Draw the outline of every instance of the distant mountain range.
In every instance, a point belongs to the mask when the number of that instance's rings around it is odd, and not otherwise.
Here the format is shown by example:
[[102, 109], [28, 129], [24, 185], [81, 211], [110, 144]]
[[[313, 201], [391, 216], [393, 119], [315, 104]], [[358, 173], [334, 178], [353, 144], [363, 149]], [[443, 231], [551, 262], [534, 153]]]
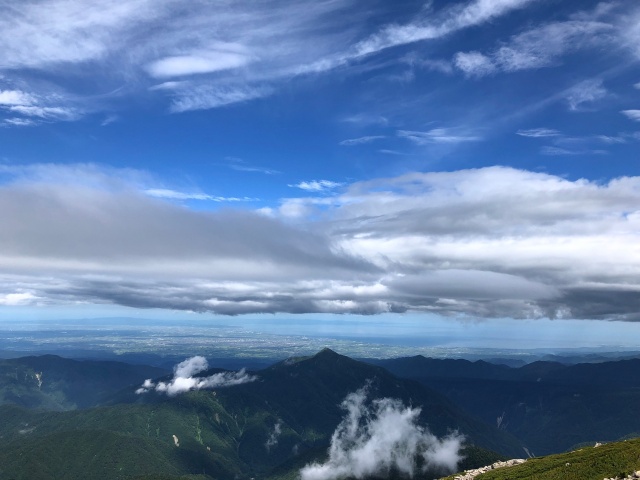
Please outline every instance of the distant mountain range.
[[512, 434], [521, 440], [534, 455], [542, 455], [564, 451], [582, 442], [612, 441], [628, 435], [640, 434], [640, 359], [621, 360], [609, 362], [568, 365], [555, 362], [535, 362], [515, 369], [482, 361], [471, 362], [464, 360], [441, 360], [416, 356], [375, 362], [399, 377], [413, 379], [439, 392], [473, 415]]
[[[465, 436], [460, 469], [481, 466], [502, 458], [527, 456], [525, 448], [536, 454], [559, 451], [579, 442], [615, 439], [639, 430], [640, 360], [571, 366], [545, 361], [516, 368], [486, 363], [413, 357], [386, 361], [374, 365], [354, 360], [326, 349], [313, 356], [288, 359], [264, 369], [244, 374], [249, 381], [232, 383], [240, 378], [220, 369], [208, 368], [178, 375], [159, 368], [113, 362], [70, 360], [52, 356], [0, 360], [0, 479], [73, 479], [160, 478], [221, 479], [266, 478], [273, 480], [298, 478], [300, 469], [315, 462], [326, 466], [334, 460], [328, 450], [347, 429], [345, 422], [360, 408], [354, 424], [358, 430], [374, 436], [361, 426], [371, 427], [382, 410], [396, 414], [415, 437], [439, 439], [453, 438], [454, 431]], [[169, 396], [167, 385], [188, 389], [203, 388]], [[391, 468], [386, 474], [400, 478], [402, 472]], [[428, 469], [420, 478], [440, 476]], [[348, 436], [343, 445], [360, 442]], [[384, 397], [395, 401], [379, 403]]]

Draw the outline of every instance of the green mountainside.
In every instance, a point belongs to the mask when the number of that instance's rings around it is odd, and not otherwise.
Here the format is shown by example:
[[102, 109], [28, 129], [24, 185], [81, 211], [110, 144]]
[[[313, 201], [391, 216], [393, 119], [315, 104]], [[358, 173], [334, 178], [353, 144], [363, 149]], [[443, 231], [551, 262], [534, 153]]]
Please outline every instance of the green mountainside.
[[[241, 479], [297, 480], [301, 468], [312, 462], [326, 462], [331, 437], [346, 414], [340, 405], [347, 396], [366, 386], [368, 402], [381, 398], [398, 399], [404, 406], [421, 407], [418, 422], [440, 438], [458, 430], [466, 437], [460, 468], [476, 468], [502, 459], [527, 456], [518, 436], [533, 453], [559, 452], [579, 443], [611, 440], [640, 431], [640, 378], [637, 360], [568, 366], [552, 362], [537, 362], [517, 369], [481, 362], [436, 360], [419, 357], [389, 361], [387, 367], [406, 379], [399, 378], [380, 366], [360, 362], [326, 349], [313, 356], [289, 359], [254, 373], [255, 381], [226, 388], [191, 391], [171, 397], [152, 389], [143, 395], [135, 392], [146, 378], [169, 382], [172, 378], [165, 370], [116, 362], [75, 361], [53, 356], [33, 357], [0, 361], [0, 480], [37, 479], [160, 479], [171, 480]], [[526, 472], [521, 478], [593, 478], [578, 476], [593, 471], [614, 475], [638, 466], [637, 440], [611, 445], [572, 452], [574, 461], [562, 456], [533, 459], [516, 468]], [[541, 476], [546, 470], [560, 475], [570, 462], [573, 476]], [[197, 374], [203, 378], [225, 371], [212, 368]], [[477, 478], [516, 479], [509, 475]], [[402, 478], [392, 472], [390, 479]], [[423, 474], [420, 480], [434, 477]], [[497, 471], [489, 475], [507, 475]]]
[[[475, 477], [475, 480], [602, 480], [606, 478], [624, 478], [640, 470], [640, 439], [617, 442], [601, 445], [597, 447], [586, 447], [572, 452], [531, 459], [520, 465], [493, 470]], [[447, 480], [454, 480], [459, 474], [446, 477]]]
[[19, 405], [32, 409], [59, 410], [71, 410], [77, 408], [84, 408], [100, 404], [117, 391], [129, 386], [139, 384], [147, 378], [154, 378], [166, 374], [166, 370], [160, 368], [109, 361], [71, 360], [52, 355], [46, 355], [0, 360], [0, 405], [5, 404]]
[[[498, 457], [487, 449], [499, 451], [509, 456], [523, 451], [518, 441], [509, 435], [472, 418], [443, 397], [416, 382], [398, 379], [385, 370], [324, 350], [315, 356], [283, 362], [258, 372], [256, 381], [228, 388], [194, 391], [171, 397], [155, 392], [139, 395], [133, 393], [139, 384], [125, 389], [111, 398], [108, 405], [67, 411], [35, 410], [8, 404], [0, 406], [0, 479], [55, 479], [180, 478], [186, 475], [220, 479], [264, 478], [289, 478], [310, 461], [324, 460], [331, 436], [345, 414], [339, 406], [346, 396], [368, 384], [372, 399], [384, 397], [397, 398], [409, 405], [422, 407], [420, 422], [439, 436], [456, 429], [465, 434], [469, 443], [479, 447], [467, 447], [469, 466], [478, 466]], [[279, 433], [276, 443], [266, 445], [277, 426]], [[200, 374], [205, 377], [219, 370], [209, 370]]]

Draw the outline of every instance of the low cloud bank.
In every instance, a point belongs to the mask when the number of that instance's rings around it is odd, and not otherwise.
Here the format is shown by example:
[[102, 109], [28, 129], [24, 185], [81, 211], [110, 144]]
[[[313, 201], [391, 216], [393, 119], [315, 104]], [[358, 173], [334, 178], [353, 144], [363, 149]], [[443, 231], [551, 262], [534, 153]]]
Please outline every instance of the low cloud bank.
[[460, 448], [464, 437], [455, 432], [439, 439], [417, 423], [421, 408], [405, 407], [400, 400], [387, 398], [374, 400], [367, 405], [368, 388], [364, 387], [346, 397], [341, 406], [347, 413], [332, 436], [328, 460], [324, 463], [312, 463], [300, 470], [301, 480], [335, 480], [349, 477], [359, 479], [372, 476], [383, 476], [393, 472], [412, 477], [417, 473], [432, 469], [443, 471], [455, 471], [461, 458]]
[[196, 377], [194, 376], [208, 369], [208, 362], [203, 356], [195, 356], [185, 360], [174, 367], [174, 378], [169, 382], [158, 382], [156, 385], [151, 379], [147, 379], [140, 388], [136, 390], [136, 394], [143, 394], [152, 390], [172, 396], [192, 390], [219, 388], [233, 386], [254, 381], [258, 377], [247, 374], [245, 369], [235, 372], [222, 372], [206, 377]]

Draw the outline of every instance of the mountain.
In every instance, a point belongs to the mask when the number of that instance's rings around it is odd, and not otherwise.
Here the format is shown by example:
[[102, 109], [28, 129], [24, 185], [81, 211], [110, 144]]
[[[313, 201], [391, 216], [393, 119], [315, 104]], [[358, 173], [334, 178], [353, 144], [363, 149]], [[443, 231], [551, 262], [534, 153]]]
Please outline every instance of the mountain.
[[[585, 447], [568, 453], [552, 455], [528, 460], [524, 463], [519, 465], [491, 470], [476, 478], [484, 480], [566, 480], [574, 479], [579, 480], [599, 480], [611, 478], [639, 478], [632, 475], [640, 469], [640, 439], [621, 442], [616, 442], [598, 446]], [[455, 474], [441, 480], [454, 480], [462, 474]]]
[[615, 440], [640, 431], [640, 360], [634, 359], [609, 362], [569, 365], [553, 362], [536, 362], [517, 368], [463, 360], [436, 360], [418, 356], [377, 362], [398, 376], [414, 379], [444, 395], [462, 408], [488, 423], [492, 423], [520, 439], [534, 455], [542, 455], [563, 451], [578, 443]]
[[[256, 381], [227, 388], [193, 391], [170, 397], [155, 391], [140, 395], [133, 393], [139, 384], [113, 393], [107, 405], [63, 412], [37, 411], [14, 405], [0, 405], [0, 479], [92, 478], [97, 480], [119, 478], [178, 478], [189, 475], [201, 478], [234, 479], [269, 476], [274, 479], [295, 476], [301, 467], [312, 461], [324, 461], [332, 434], [345, 415], [339, 404], [350, 394], [366, 386], [371, 401], [384, 397], [397, 398], [407, 406], [421, 407], [419, 422], [440, 437], [456, 429], [466, 436], [468, 443], [486, 448], [468, 447], [469, 461], [477, 466], [496, 456], [485, 449], [500, 451], [507, 455], [522, 454], [521, 444], [510, 435], [471, 417], [438, 393], [414, 381], [399, 379], [382, 368], [355, 361], [327, 349], [314, 356], [287, 360], [255, 373]], [[207, 377], [221, 371], [214, 369], [199, 373], [199, 377]]]
[[10, 403], [34, 409], [59, 410], [68, 410], [98, 405], [115, 392], [128, 386], [140, 384], [144, 379], [157, 377], [166, 373], [166, 369], [110, 361], [72, 360], [53, 355], [46, 355], [0, 360], [0, 405]]

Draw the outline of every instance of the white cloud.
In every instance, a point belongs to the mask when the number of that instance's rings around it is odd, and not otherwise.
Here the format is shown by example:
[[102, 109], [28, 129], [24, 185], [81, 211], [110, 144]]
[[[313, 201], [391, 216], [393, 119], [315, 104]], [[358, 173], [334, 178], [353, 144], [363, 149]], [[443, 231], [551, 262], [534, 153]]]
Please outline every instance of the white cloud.
[[236, 44], [219, 44], [207, 51], [193, 52], [188, 55], [171, 56], [155, 61], [147, 66], [147, 70], [152, 77], [160, 78], [182, 76], [209, 73], [238, 68], [246, 65], [251, 61], [247, 49], [240, 45]]
[[37, 297], [30, 293], [26, 292], [19, 293], [0, 294], [0, 305], [9, 306], [13, 306], [26, 305], [33, 304], [37, 299]]
[[187, 359], [174, 367], [174, 375], [171, 381], [154, 383], [151, 379], [147, 379], [140, 388], [136, 390], [136, 394], [143, 394], [153, 390], [160, 393], [165, 393], [170, 396], [174, 396], [188, 391], [204, 389], [223, 388], [238, 385], [254, 381], [258, 378], [247, 374], [244, 369], [237, 372], [220, 372], [207, 377], [196, 377], [194, 376], [209, 369], [207, 360], [201, 356], [196, 356]]
[[558, 130], [546, 128], [532, 128], [534, 129], [519, 130], [515, 133], [521, 136], [535, 138], [539, 138], [556, 137], [562, 135]]
[[640, 110], [637, 110], [632, 109], [628, 110], [624, 110], [620, 112], [630, 119], [636, 121], [640, 121]]
[[2, 123], [4, 125], [21, 127], [28, 126], [33, 126], [37, 125], [37, 122], [31, 119], [27, 119], [16, 117], [12, 117], [14, 118], [8, 118], [3, 120]]
[[454, 57], [454, 64], [467, 75], [482, 76], [498, 71], [511, 72], [549, 67], [560, 63], [565, 55], [581, 50], [615, 43], [616, 26], [602, 19], [609, 11], [597, 8], [593, 11], [574, 14], [569, 20], [552, 22], [536, 26], [513, 36], [489, 53], [473, 52], [459, 52]]
[[425, 132], [415, 131], [400, 130], [396, 133], [399, 137], [407, 139], [418, 145], [439, 144], [452, 144], [479, 141], [483, 139], [480, 136], [461, 133], [457, 133], [455, 130], [446, 128], [437, 128]]
[[403, 25], [391, 25], [356, 45], [355, 50], [358, 56], [371, 54], [392, 47], [432, 39], [440, 38], [462, 29], [481, 24], [503, 15], [527, 6], [534, 0], [474, 0], [464, 4], [460, 4], [447, 8], [435, 15]]
[[478, 52], [473, 51], [471, 52], [458, 52], [454, 57], [454, 65], [468, 75], [480, 77], [493, 73], [496, 69], [496, 67], [490, 58]]
[[339, 144], [343, 146], [351, 146], [364, 144], [373, 142], [373, 141], [386, 138], [385, 136], [377, 135], [375, 136], [365, 136], [357, 138], [349, 139], [341, 141]]
[[603, 83], [601, 79], [594, 79], [581, 82], [567, 91], [566, 96], [567, 101], [571, 110], [578, 110], [583, 104], [597, 101], [605, 98], [608, 94], [607, 89], [603, 87]]
[[279, 438], [282, 432], [282, 424], [279, 419], [275, 424], [273, 429], [270, 434], [269, 437], [265, 443], [265, 447], [269, 452], [273, 447], [277, 446]]
[[197, 110], [216, 108], [228, 105], [240, 103], [270, 95], [272, 92], [271, 88], [265, 86], [261, 87], [245, 86], [247, 87], [220, 87], [208, 85], [203, 85], [194, 87], [180, 88], [174, 93], [174, 98], [171, 105], [171, 111], [176, 113]]
[[342, 185], [342, 183], [326, 180], [313, 180], [311, 181], [303, 181], [297, 184], [288, 185], [291, 187], [299, 188], [300, 189], [311, 192], [322, 192], [334, 189]]
[[[348, 395], [341, 405], [347, 413], [332, 436], [328, 460], [324, 463], [312, 463], [300, 470], [301, 480], [337, 480], [349, 478], [360, 479], [387, 476], [392, 472], [411, 478], [431, 468], [446, 474], [455, 471], [461, 458], [460, 450], [463, 439], [461, 435], [454, 433], [440, 440], [418, 423], [421, 408], [405, 407], [400, 400], [387, 398], [379, 399], [367, 405], [367, 387]], [[418, 466], [421, 461], [422, 469]]]
[[9, 107], [9, 111], [31, 117], [35, 117], [45, 119], [64, 120], [68, 121], [77, 119], [80, 116], [78, 112], [71, 108], [63, 107], [50, 107], [30, 105], [21, 105], [17, 106], [13, 106]]
[[18, 90], [0, 90], [0, 105], [7, 106], [13, 106], [28, 105], [33, 104], [35, 100], [31, 94]]

